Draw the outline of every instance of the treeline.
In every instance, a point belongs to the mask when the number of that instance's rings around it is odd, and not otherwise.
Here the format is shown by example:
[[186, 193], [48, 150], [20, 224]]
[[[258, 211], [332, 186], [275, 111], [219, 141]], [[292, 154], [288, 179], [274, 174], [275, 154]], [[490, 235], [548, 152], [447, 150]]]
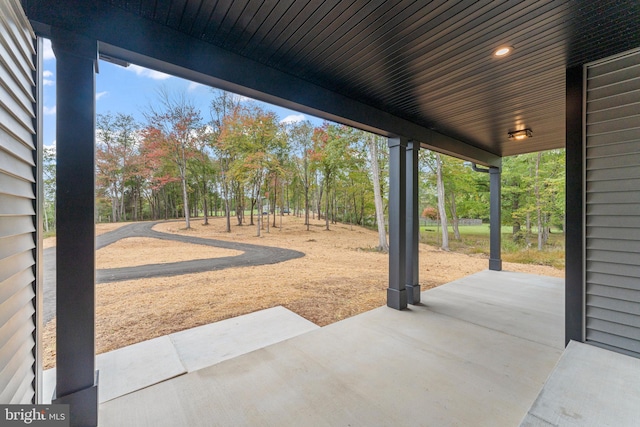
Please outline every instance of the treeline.
[[[513, 242], [519, 246], [528, 247], [537, 246], [540, 251], [546, 246], [552, 228], [564, 234], [565, 222], [565, 150], [551, 150], [543, 152], [525, 154], [503, 158], [501, 179], [502, 225], [511, 226]], [[454, 230], [454, 239], [459, 240], [458, 218], [481, 219], [485, 222], [489, 222], [489, 212], [490, 198], [488, 174], [474, 172], [470, 163], [423, 149], [420, 153], [420, 164], [424, 179], [421, 182], [421, 205], [423, 217], [440, 220], [443, 225], [442, 247], [448, 247], [447, 223]]]
[[[210, 216], [225, 216], [227, 232], [234, 225], [255, 225], [257, 234], [266, 226], [277, 227], [276, 215], [289, 214], [309, 218], [322, 218], [328, 230], [335, 221], [383, 228], [388, 209], [387, 202], [388, 151], [386, 139], [341, 125], [329, 123], [314, 127], [309, 121], [283, 123], [274, 113], [228, 92], [214, 90], [208, 111], [198, 110], [186, 96], [160, 92], [156, 104], [143, 111], [144, 121], [139, 123], [130, 115], [119, 113], [97, 115], [96, 178], [97, 221], [109, 222], [184, 218], [188, 228], [192, 217], [202, 217], [206, 225]], [[535, 227], [561, 226], [564, 218], [564, 154], [562, 150], [503, 159], [503, 224], [513, 225], [516, 238], [527, 239], [525, 231]], [[473, 172], [468, 163], [421, 149], [421, 212], [437, 212], [436, 217], [450, 219], [457, 231], [457, 218], [488, 218], [489, 208], [488, 175]], [[45, 153], [45, 229], [55, 223], [55, 155], [49, 148]], [[264, 213], [269, 213], [270, 224], [263, 223]], [[380, 248], [387, 246], [381, 231]]]
[[[226, 216], [226, 227], [229, 232], [232, 225], [256, 225], [257, 234], [264, 226], [262, 213], [268, 213], [273, 220], [272, 227], [277, 226], [276, 214], [308, 215], [325, 220], [326, 228], [338, 221], [371, 226], [375, 223], [371, 161], [376, 161], [382, 169], [386, 168], [386, 140], [345, 126], [328, 123], [316, 128], [308, 121], [284, 123], [272, 112], [227, 92], [214, 91], [206, 121], [202, 113], [184, 96], [171, 96], [163, 91], [154, 106], [144, 111], [145, 123], [137, 123], [131, 115], [117, 114], [97, 115], [97, 221], [133, 221], [147, 219], [185, 218], [186, 227], [190, 227], [190, 218], [203, 217], [206, 225], [210, 216]], [[369, 151], [372, 140], [379, 149], [376, 158], [372, 159]]]

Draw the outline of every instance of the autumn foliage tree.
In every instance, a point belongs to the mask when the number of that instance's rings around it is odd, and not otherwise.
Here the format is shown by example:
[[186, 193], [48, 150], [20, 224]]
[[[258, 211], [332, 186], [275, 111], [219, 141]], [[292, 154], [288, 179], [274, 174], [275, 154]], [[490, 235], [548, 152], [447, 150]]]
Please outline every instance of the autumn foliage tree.
[[220, 90], [213, 90], [214, 96], [210, 105], [211, 122], [210, 145], [213, 151], [219, 172], [219, 177], [218, 182], [223, 197], [226, 221], [226, 232], [231, 232], [231, 225], [230, 221], [231, 209], [231, 203], [233, 184], [233, 179], [230, 173], [231, 166], [234, 160], [235, 150], [232, 143], [228, 139], [234, 134], [225, 130], [226, 126], [230, 125], [233, 121], [230, 117], [236, 115], [240, 105], [239, 98], [232, 93]]
[[349, 137], [346, 133], [346, 127], [325, 122], [322, 127], [315, 128], [313, 136], [313, 147], [311, 153], [311, 159], [315, 167], [322, 176], [322, 185], [318, 202], [319, 207], [323, 192], [325, 195], [325, 228], [329, 231], [330, 201], [330, 192], [338, 172], [344, 163], [348, 152], [348, 147]]
[[103, 187], [111, 201], [112, 214], [111, 221], [116, 222], [122, 220], [125, 215], [125, 190], [131, 179], [135, 176], [138, 163], [136, 157], [138, 150], [139, 126], [131, 115], [120, 113], [114, 114], [97, 114], [96, 124], [97, 132], [96, 163], [98, 185]]
[[257, 201], [258, 206], [257, 236], [260, 236], [260, 231], [262, 227], [262, 204], [263, 186], [268, 173], [272, 172], [278, 168], [278, 159], [276, 153], [283, 143], [280, 127], [275, 114], [267, 111], [255, 105], [251, 105], [236, 109], [226, 117], [220, 140], [225, 144], [223, 148], [232, 155], [233, 159], [228, 172], [242, 183], [252, 188], [252, 193]]
[[305, 218], [304, 222], [308, 232], [310, 227], [309, 216], [310, 205], [309, 200], [309, 192], [311, 185], [310, 154], [313, 141], [313, 127], [311, 123], [305, 120], [305, 121], [293, 123], [289, 125], [287, 130], [293, 151], [297, 158], [291, 163], [294, 165], [296, 174], [299, 178], [304, 192], [304, 212]]
[[[308, 121], [296, 122], [296, 115], [282, 121], [272, 112], [247, 99], [228, 92], [214, 90], [210, 106], [210, 121], [204, 123], [200, 110], [183, 94], [175, 97], [161, 90], [156, 102], [143, 113], [147, 122], [142, 127], [129, 115], [119, 113], [97, 115], [96, 167], [99, 217], [108, 217], [113, 221], [148, 218], [155, 219], [184, 216], [187, 228], [191, 227], [190, 218], [204, 212], [205, 222], [221, 208], [226, 216], [226, 230], [231, 232], [230, 213], [234, 209], [240, 226], [245, 222], [245, 213], [249, 208], [252, 225], [257, 212], [257, 235], [263, 228], [263, 213], [290, 212], [305, 217], [304, 225], [309, 230], [311, 225], [310, 216], [322, 218], [326, 229], [336, 222], [378, 227], [379, 247], [383, 250], [386, 243], [385, 217], [388, 200], [386, 143], [384, 139], [346, 126], [327, 122], [316, 128]], [[545, 247], [552, 226], [564, 226], [564, 153], [561, 149], [547, 152], [510, 157], [503, 160], [502, 185], [503, 224], [513, 226], [514, 242], [529, 245], [535, 227], [538, 232], [538, 248]], [[488, 175], [474, 173], [468, 163], [426, 150], [420, 150], [420, 167], [423, 177], [420, 188], [424, 216], [442, 220], [442, 244], [446, 249], [448, 238], [447, 224], [449, 219], [456, 239], [460, 239], [458, 217], [488, 220], [489, 202]]]
[[158, 107], [150, 106], [145, 114], [148, 123], [143, 132], [147, 156], [151, 159], [160, 159], [169, 161], [175, 168], [176, 176], [172, 176], [170, 168], [165, 176], [156, 177], [160, 183], [166, 183], [178, 179], [181, 184], [183, 207], [186, 229], [190, 228], [189, 198], [187, 185], [188, 181], [188, 161], [197, 155], [200, 142], [205, 136], [205, 129], [200, 112], [185, 96], [171, 96], [167, 91], [159, 91]]

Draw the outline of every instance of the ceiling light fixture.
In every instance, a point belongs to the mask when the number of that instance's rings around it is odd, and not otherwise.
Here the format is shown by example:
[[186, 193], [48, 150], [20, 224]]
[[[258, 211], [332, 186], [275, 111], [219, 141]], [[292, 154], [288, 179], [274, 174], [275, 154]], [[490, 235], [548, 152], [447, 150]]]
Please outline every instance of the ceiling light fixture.
[[508, 132], [509, 139], [521, 140], [532, 137], [532, 131], [529, 127], [525, 129], [517, 130]]
[[504, 57], [510, 54], [513, 50], [514, 49], [510, 46], [501, 46], [494, 51], [493, 56], [499, 58]]

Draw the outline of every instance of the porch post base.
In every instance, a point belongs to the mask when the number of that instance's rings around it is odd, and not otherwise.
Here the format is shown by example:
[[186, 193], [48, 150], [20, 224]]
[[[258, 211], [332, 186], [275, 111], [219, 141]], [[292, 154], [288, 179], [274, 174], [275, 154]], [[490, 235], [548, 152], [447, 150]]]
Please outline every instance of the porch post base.
[[51, 403], [58, 404], [69, 404], [70, 424], [71, 427], [94, 427], [98, 425], [98, 405], [99, 407], [98, 393], [99, 371], [95, 372], [95, 383], [89, 387], [60, 397], [56, 397], [55, 392]]
[[413, 285], [409, 285], [409, 283], [406, 287], [408, 304], [413, 304], [411, 305], [419, 304], [421, 299], [421, 288], [419, 284]]
[[496, 271], [502, 271], [502, 260], [500, 259], [490, 259], [489, 262], [489, 270]]
[[407, 308], [407, 294], [406, 289], [401, 289], [401, 290], [389, 288], [387, 290], [387, 306], [395, 309], [400, 310]]

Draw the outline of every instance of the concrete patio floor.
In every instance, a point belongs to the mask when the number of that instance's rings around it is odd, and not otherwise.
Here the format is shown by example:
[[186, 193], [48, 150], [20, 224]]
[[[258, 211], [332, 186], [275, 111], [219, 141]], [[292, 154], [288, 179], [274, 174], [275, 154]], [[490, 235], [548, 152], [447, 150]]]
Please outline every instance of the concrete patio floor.
[[[279, 306], [197, 327], [152, 339], [100, 354], [96, 356], [96, 366], [100, 373], [99, 402], [103, 403], [110, 400], [170, 379], [223, 361], [319, 328], [320, 327], [283, 307]], [[45, 403], [50, 403], [55, 390], [56, 368], [44, 371], [43, 383]]]
[[100, 426], [291, 426], [295, 425], [408, 426], [512, 426], [520, 424], [564, 350], [564, 292], [562, 279], [517, 273], [485, 271], [422, 293], [423, 304], [399, 311], [383, 307], [166, 381], [100, 404]]

